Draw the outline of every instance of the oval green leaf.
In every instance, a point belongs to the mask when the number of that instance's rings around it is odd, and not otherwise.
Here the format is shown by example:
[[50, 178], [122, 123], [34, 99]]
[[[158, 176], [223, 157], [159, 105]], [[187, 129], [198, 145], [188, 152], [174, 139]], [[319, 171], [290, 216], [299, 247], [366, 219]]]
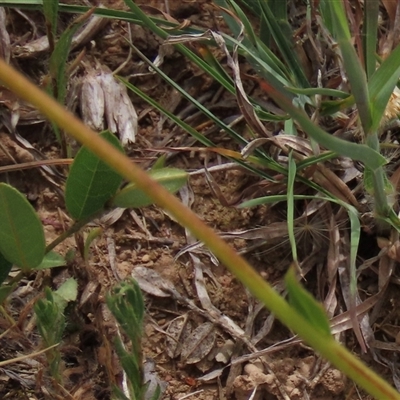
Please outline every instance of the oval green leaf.
[[[125, 208], [137, 208], [147, 206], [154, 203], [152, 199], [134, 184], [130, 184], [118, 192], [112, 201], [113, 206]], [[173, 193], [177, 192], [187, 181], [188, 175], [185, 171], [175, 168], [163, 168], [149, 171], [149, 175], [161, 185], [170, 192]]]
[[[67, 179], [65, 193], [65, 200], [67, 209], [71, 216], [78, 220], [93, 215], [104, 208], [105, 204], [115, 193], [122, 182], [122, 177], [98, 157], [86, 148], [82, 147], [76, 156]], [[108, 131], [99, 134], [123, 153], [122, 147], [118, 139]]]
[[40, 220], [31, 204], [28, 201], [20, 192], [11, 186], [0, 182], [0, 251], [8, 261], [20, 267], [23, 271], [27, 271], [35, 267], [41, 263], [45, 253], [45, 240], [43, 228]]
[[10, 262], [0, 253], [0, 285], [4, 282], [12, 268], [12, 263]]

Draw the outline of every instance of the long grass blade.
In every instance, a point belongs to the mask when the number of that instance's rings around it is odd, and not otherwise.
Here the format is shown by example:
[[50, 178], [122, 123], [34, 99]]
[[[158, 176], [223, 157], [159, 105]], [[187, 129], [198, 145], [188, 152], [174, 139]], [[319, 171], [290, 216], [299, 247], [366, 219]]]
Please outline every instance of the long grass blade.
[[344, 8], [342, 1], [321, 0], [321, 7], [325, 10], [324, 15], [329, 15], [332, 23], [332, 33], [338, 42], [342, 55], [343, 62], [351, 86], [351, 90], [356, 102], [360, 118], [365, 134], [369, 134], [372, 124], [372, 120], [366, 75], [362, 65], [358, 57], [352, 42], [350, 33]]
[[369, 89], [372, 108], [372, 119], [373, 121], [372, 130], [376, 130], [380, 127], [384, 113], [388, 104], [388, 102], [398, 81], [400, 74], [400, 44], [392, 52], [383, 62], [379, 68], [375, 72], [372, 76], [369, 83]]
[[[292, 31], [287, 21], [285, 11], [285, 18], [281, 19], [272, 12], [269, 6], [269, 2], [259, 0], [262, 12], [262, 17], [268, 25], [279, 51], [286, 62], [290, 71], [294, 78], [295, 83], [299, 86], [305, 88], [310, 86], [304, 72], [301, 67], [301, 64], [295, 53], [293, 44], [288, 38], [292, 38]], [[277, 8], [282, 11], [283, 4], [286, 9], [286, 1], [281, 1], [282, 5]]]
[[340, 139], [329, 134], [313, 123], [305, 113], [305, 112], [297, 108], [285, 97], [266, 82], [260, 82], [260, 84], [274, 99], [281, 107], [291, 115], [294, 120], [296, 120], [307, 134], [321, 145], [328, 149], [340, 154], [362, 162], [367, 166], [373, 170], [375, 170], [387, 163], [386, 159], [376, 151], [366, 145], [353, 143]]
[[296, 266], [298, 266], [298, 261], [296, 241], [294, 230], [294, 185], [296, 174], [296, 163], [293, 157], [293, 153], [292, 150], [289, 154], [288, 163], [288, 173], [287, 196], [287, 221], [289, 241], [290, 242], [293, 260]]
[[378, 22], [379, 6], [379, 2], [375, 0], [365, 0], [364, 5], [364, 15], [363, 38], [363, 45], [365, 65], [366, 74], [368, 81], [375, 71], [376, 67], [376, 46], [377, 40]]

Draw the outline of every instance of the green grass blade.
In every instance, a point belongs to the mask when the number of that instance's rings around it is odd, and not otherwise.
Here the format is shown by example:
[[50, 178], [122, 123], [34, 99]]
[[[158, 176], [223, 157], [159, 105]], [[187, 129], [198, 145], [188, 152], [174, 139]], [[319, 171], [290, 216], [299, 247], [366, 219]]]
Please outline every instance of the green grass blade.
[[[308, 87], [310, 86], [304, 72], [301, 67], [301, 64], [295, 53], [293, 44], [288, 38], [292, 38], [292, 31], [286, 20], [286, 9], [285, 12], [285, 18], [278, 20], [279, 17], [273, 14], [269, 6], [269, 2], [258, 0], [262, 11], [262, 17], [268, 25], [277, 47], [282, 56], [286, 62], [297, 86], [304, 87]], [[286, 5], [286, 1], [282, 1], [281, 3]]]
[[373, 121], [372, 130], [376, 130], [380, 127], [383, 115], [386, 109], [389, 100], [398, 81], [400, 74], [400, 44], [392, 52], [383, 62], [379, 68], [375, 72], [372, 76], [369, 83], [369, 89], [372, 108], [372, 115]]
[[293, 157], [292, 150], [289, 154], [288, 163], [288, 172], [287, 195], [287, 218], [288, 234], [292, 252], [293, 260], [297, 266], [298, 261], [297, 252], [296, 240], [294, 232], [294, 184], [296, 176], [296, 163]]
[[375, 170], [387, 163], [385, 158], [376, 151], [365, 145], [353, 143], [340, 139], [329, 134], [313, 123], [305, 113], [305, 112], [297, 108], [286, 98], [282, 94], [278, 92], [271, 86], [265, 82], [260, 83], [268, 94], [280, 105], [282, 109], [289, 113], [293, 119], [297, 121], [303, 129], [309, 136], [327, 149], [331, 150], [339, 154], [361, 161], [367, 166], [373, 170]]
[[296, 276], [295, 268], [292, 266], [285, 275], [285, 284], [288, 292], [289, 302], [293, 308], [297, 311], [318, 331], [321, 336], [329, 338], [331, 337], [330, 326], [328, 318], [322, 305], [315, 300], [312, 295], [305, 290], [298, 282]]
[[[77, 220], [85, 218], [95, 214], [104, 208], [105, 204], [115, 193], [122, 182], [122, 177], [85, 147], [79, 150], [71, 167], [69, 175], [66, 182], [65, 197], [66, 207], [71, 216]], [[123, 154], [123, 149], [117, 138], [111, 132], [106, 131], [100, 134]]]
[[56, 37], [57, 31], [57, 25], [58, 9], [59, 1], [57, 0], [43, 0], [43, 12], [45, 17], [46, 23], [47, 33], [48, 31], [49, 43], [53, 42], [49, 36], [50, 34], [52, 37], [54, 43], [54, 38]]
[[[133, 92], [169, 118], [180, 127], [191, 135], [197, 140], [208, 147], [215, 147], [214, 143], [172, 113], [167, 110], [154, 100], [129, 82], [119, 77], [120, 80]], [[281, 166], [273, 160], [268, 157], [263, 157], [262, 160], [264, 167], [271, 169], [277, 172], [286, 174], [286, 169]], [[241, 160], [235, 159], [236, 162], [254, 173], [270, 181], [274, 181], [272, 177], [264, 171], [255, 168]], [[238, 134], [207, 110], [206, 109], [207, 115], [211, 114], [216, 121], [218, 121], [218, 125], [222, 124], [226, 126], [226, 130], [231, 136], [236, 138]], [[170, 83], [179, 90], [183, 90], [179, 85], [175, 84], [175, 81]], [[184, 92], [190, 101], [191, 96]], [[242, 137], [238, 136], [241, 142], [244, 141]]]
[[[148, 96], [138, 88], [132, 84], [128, 81], [121, 77], [117, 77], [127, 88], [147, 102], [149, 104], [164, 114], [179, 126], [201, 143], [209, 147], [214, 147], [215, 144], [199, 132], [183, 121], [174, 114], [170, 112], [163, 107], [156, 101], [152, 98]], [[179, 87], [178, 91], [186, 93], [179, 85], [173, 83], [169, 78], [165, 76], [175, 88]], [[195, 105], [201, 106], [201, 109], [205, 109], [202, 105], [196, 101]], [[211, 114], [208, 111], [207, 114]], [[213, 119], [216, 119], [215, 115]], [[165, 77], [161, 75], [163, 78]]]
[[343, 4], [341, 1], [322, 0], [321, 3], [330, 8], [330, 12], [333, 22], [333, 30], [341, 51], [343, 61], [348, 78], [351, 86], [351, 90], [356, 102], [360, 118], [365, 134], [369, 134], [372, 124], [372, 116], [366, 76], [362, 65], [358, 57], [352, 42], [351, 37]]
[[316, 156], [312, 156], [308, 157], [303, 160], [298, 162], [297, 167], [297, 171], [299, 171], [312, 165], [332, 159], [337, 157], [337, 153], [329, 151], [326, 151]]
[[[156, 71], [159, 76], [160, 76], [180, 93], [203, 113], [214, 122], [217, 126], [225, 131], [240, 144], [249, 144], [246, 140], [229, 126], [216, 116], [179, 86], [178, 84], [171, 79], [160, 69], [156, 66], [135, 47], [133, 46], [134, 49], [143, 60]], [[192, 135], [202, 143], [208, 146], [213, 146], [215, 145], [183, 121], [182, 121], [173, 114], [169, 112], [148, 96], [143, 93], [137, 88], [122, 78], [119, 78], [127, 87], [166, 115], [177, 124]], [[264, 159], [268, 162], [268, 167], [273, 170], [282, 173], [286, 173], [286, 169], [284, 168], [270, 157], [265, 155]], [[268, 179], [272, 178], [264, 173], [261, 174]], [[250, 168], [247, 165], [246, 168]]]
[[378, 26], [379, 2], [375, 0], [365, 0], [364, 5], [364, 15], [363, 38], [363, 48], [364, 52], [365, 68], [367, 76], [368, 81], [375, 71], [376, 67], [376, 50]]
[[68, 79], [66, 72], [68, 64], [67, 63], [71, 46], [72, 38], [78, 29], [92, 13], [90, 11], [85, 15], [81, 16], [74, 21], [62, 34], [56, 44], [53, 52], [50, 57], [49, 66], [49, 70], [53, 85], [53, 96], [62, 104], [64, 104], [67, 89]]
[[286, 87], [286, 89], [290, 92], [297, 94], [302, 94], [308, 96], [312, 96], [317, 95], [335, 97], [342, 99], [346, 99], [351, 95], [348, 93], [340, 90], [325, 88], [302, 88], [290, 87]]
[[[251, 23], [244, 12], [243, 11], [233, 0], [228, 0], [230, 4], [238, 18], [238, 20], [242, 23], [244, 27], [244, 31], [248, 38], [252, 46], [255, 46], [258, 40], [256, 33], [254, 31]], [[237, 37], [240, 31], [240, 25], [236, 22], [237, 26], [237, 30], [238, 34], [234, 36], [236, 36]]]
[[361, 227], [360, 222], [359, 215], [356, 209], [349, 205], [347, 209], [350, 222], [350, 289], [351, 292], [354, 297], [357, 289], [356, 262], [356, 259], [358, 251], [361, 231]]

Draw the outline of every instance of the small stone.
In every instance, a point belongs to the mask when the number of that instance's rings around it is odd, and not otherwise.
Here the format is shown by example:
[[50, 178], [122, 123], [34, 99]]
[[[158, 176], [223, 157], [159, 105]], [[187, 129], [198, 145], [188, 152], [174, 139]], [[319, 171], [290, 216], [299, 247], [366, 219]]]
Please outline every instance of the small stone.
[[146, 263], [150, 261], [150, 257], [149, 254], [144, 254], [146, 255], [142, 256], [141, 261], [144, 263]]

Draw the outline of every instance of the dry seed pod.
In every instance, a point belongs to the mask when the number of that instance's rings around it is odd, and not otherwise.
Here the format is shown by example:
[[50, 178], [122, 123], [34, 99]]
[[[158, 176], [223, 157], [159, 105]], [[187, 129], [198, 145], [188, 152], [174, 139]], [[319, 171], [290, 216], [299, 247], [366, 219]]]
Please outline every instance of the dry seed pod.
[[187, 340], [193, 329], [192, 323], [188, 318], [188, 314], [180, 316], [171, 321], [166, 331], [169, 334], [166, 338], [166, 350], [169, 357], [174, 358], [178, 357], [181, 353], [183, 343]]
[[99, 82], [97, 74], [95, 70], [90, 70], [88, 74], [83, 79], [80, 94], [80, 103], [81, 115], [83, 122], [95, 131], [102, 131], [104, 128], [104, 113], [105, 109], [104, 94], [102, 87]]
[[105, 116], [108, 128], [113, 133], [118, 133], [122, 145], [134, 142], [137, 130], [137, 113], [127, 93], [126, 87], [120, 82], [115, 79], [111, 72], [106, 68], [102, 66], [102, 74], [98, 77], [104, 93], [105, 107]]
[[209, 354], [213, 347], [216, 339], [216, 334], [214, 326], [211, 322], [206, 322], [196, 328], [188, 337], [184, 342], [182, 346], [181, 357], [182, 361], [188, 364], [194, 364], [200, 361]]
[[136, 111], [129, 97], [125, 86], [115, 78], [110, 70], [105, 66], [97, 66], [96, 69], [88, 68], [88, 73], [83, 79], [80, 96], [81, 100], [80, 105], [82, 117], [85, 123], [93, 129], [99, 131], [105, 127], [113, 133], [118, 135], [123, 146], [134, 142], [137, 130], [137, 116]]

